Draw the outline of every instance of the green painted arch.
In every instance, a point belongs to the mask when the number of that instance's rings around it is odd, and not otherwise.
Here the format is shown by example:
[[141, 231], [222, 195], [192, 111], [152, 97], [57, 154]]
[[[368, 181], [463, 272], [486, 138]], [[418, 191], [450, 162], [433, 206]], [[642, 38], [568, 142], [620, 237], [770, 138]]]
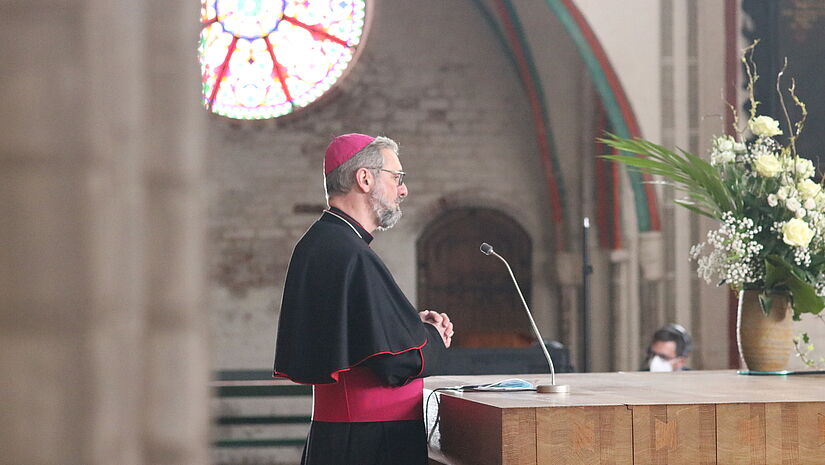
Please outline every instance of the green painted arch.
[[[588, 70], [605, 109], [612, 131], [622, 137], [640, 137], [641, 133], [634, 113], [615, 72], [597, 38], [579, 10], [575, 6], [571, 0], [545, 0], [546, 5], [561, 23], [573, 41]], [[639, 231], [661, 230], [658, 212], [656, 195], [652, 185], [645, 182], [650, 178], [632, 170], [627, 171], [634, 194], [634, 203]]]

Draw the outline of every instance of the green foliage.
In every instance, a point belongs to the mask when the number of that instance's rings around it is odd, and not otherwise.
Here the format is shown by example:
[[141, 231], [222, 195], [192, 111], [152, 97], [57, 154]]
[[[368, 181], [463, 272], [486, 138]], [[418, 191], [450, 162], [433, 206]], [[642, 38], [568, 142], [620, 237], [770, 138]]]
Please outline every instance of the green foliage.
[[677, 190], [687, 195], [687, 199], [676, 202], [694, 212], [715, 219], [719, 219], [724, 211], [733, 211], [737, 210], [736, 199], [725, 184], [714, 167], [700, 158], [683, 151], [679, 154], [653, 143], [640, 138], [628, 139], [607, 133], [607, 137], [598, 139], [603, 143], [618, 150], [644, 156], [622, 155], [605, 155], [604, 158], [619, 162], [651, 175], [659, 175], [666, 179], [665, 183], [671, 185]]

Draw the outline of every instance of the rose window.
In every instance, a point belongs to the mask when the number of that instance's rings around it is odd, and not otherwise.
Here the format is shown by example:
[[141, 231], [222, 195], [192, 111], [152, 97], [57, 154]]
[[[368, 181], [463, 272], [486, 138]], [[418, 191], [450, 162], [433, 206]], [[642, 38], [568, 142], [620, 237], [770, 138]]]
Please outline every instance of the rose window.
[[202, 75], [202, 92], [203, 102], [207, 109], [217, 114], [238, 119], [261, 119], [281, 116], [311, 104], [327, 92], [342, 76], [354, 58], [357, 47], [362, 38], [365, 22], [366, 0], [202, 0], [199, 53]]

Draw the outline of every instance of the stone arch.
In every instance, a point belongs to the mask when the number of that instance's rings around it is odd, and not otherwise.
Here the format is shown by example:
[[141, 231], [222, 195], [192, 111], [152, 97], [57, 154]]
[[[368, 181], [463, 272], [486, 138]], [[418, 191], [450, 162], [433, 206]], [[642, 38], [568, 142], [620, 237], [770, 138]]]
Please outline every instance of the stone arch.
[[513, 218], [499, 209], [477, 206], [455, 206], [444, 210], [424, 228], [416, 243], [417, 269], [417, 290], [420, 309], [442, 306], [450, 309], [450, 316], [459, 329], [454, 339], [454, 345], [468, 347], [512, 347], [529, 346], [532, 341], [528, 322], [524, 315], [521, 301], [503, 264], [495, 258], [485, 256], [478, 250], [481, 242], [489, 242], [508, 260], [528, 302], [531, 298], [532, 280], [532, 240], [528, 232]]

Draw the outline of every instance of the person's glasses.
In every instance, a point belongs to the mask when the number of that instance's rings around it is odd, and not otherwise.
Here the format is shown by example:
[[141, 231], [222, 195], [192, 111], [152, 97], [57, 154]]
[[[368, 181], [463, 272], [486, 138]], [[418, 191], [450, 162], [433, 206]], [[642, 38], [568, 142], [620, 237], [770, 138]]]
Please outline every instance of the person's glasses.
[[380, 168], [380, 171], [383, 171], [388, 172], [395, 175], [395, 179], [397, 180], [397, 184], [399, 187], [404, 184], [404, 178], [406, 173], [402, 171], [392, 170], [391, 170]]

